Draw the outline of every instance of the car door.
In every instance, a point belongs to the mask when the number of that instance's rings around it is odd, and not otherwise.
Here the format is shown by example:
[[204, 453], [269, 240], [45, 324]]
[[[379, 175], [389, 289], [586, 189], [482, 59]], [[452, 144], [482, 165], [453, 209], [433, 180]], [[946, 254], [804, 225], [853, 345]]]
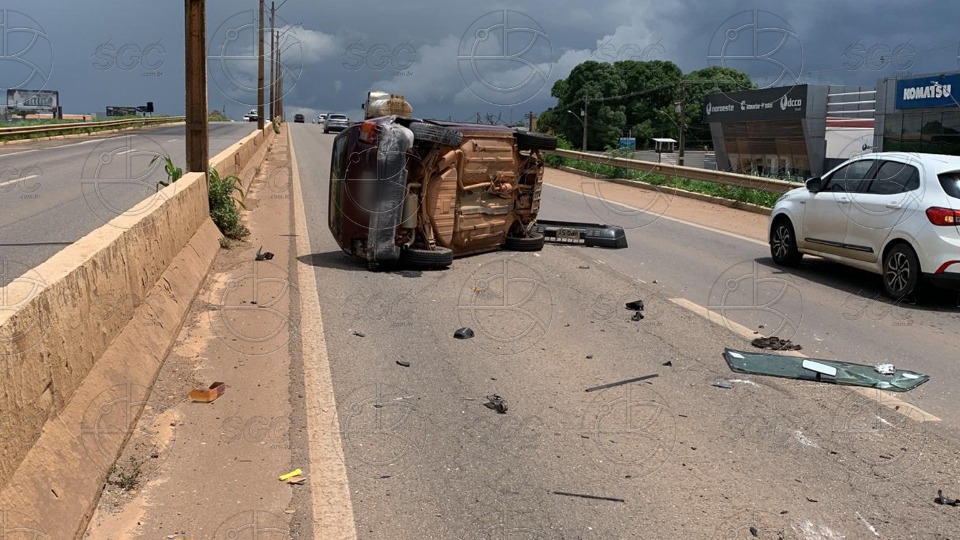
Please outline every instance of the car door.
[[892, 160], [884, 160], [880, 164], [874, 177], [870, 181], [865, 190], [852, 196], [849, 206], [849, 222], [844, 243], [849, 251], [851, 257], [870, 262], [877, 261], [883, 244], [896, 227], [920, 209], [920, 200], [922, 200], [919, 163], [914, 164]]
[[804, 206], [799, 244], [807, 249], [825, 253], [846, 256], [847, 252], [844, 243], [848, 222], [849, 207], [852, 195], [860, 191], [864, 186], [864, 181], [874, 173], [876, 160], [867, 158], [855, 161], [842, 167], [823, 179], [821, 185], [821, 190], [816, 193], [808, 193], [806, 199], [800, 201]]

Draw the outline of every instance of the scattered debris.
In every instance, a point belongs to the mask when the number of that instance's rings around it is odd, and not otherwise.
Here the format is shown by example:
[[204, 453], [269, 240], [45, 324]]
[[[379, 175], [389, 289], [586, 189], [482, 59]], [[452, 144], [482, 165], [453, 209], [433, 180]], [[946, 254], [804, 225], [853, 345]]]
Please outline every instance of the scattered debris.
[[626, 501], [624, 499], [611, 497], [598, 496], [585, 494], [569, 493], [570, 492], [552, 491], [553, 494], [571, 497], [576, 497], [590, 499], [595, 500], [599, 500], [624, 503]]
[[645, 309], [644, 304], [642, 300], [637, 300], [635, 301], [627, 302], [625, 305], [626, 309], [634, 311], [641, 311]]
[[590, 266], [586, 265], [582, 265], [578, 266], [578, 269], [590, 269]]
[[735, 372], [845, 385], [868, 387], [900, 392], [909, 391], [929, 380], [929, 376], [905, 370], [896, 370], [892, 375], [880, 375], [872, 366], [838, 361], [814, 359], [768, 353], [757, 353], [725, 349], [723, 355], [730, 369]]
[[609, 388], [613, 387], [632, 383], [646, 380], [658, 377], [658, 373], [639, 377], [616, 382], [606, 384], [586, 389], [585, 392], [590, 392]]
[[733, 385], [730, 383], [726, 381], [716, 381], [711, 384], [711, 385], [715, 387], [726, 389], [733, 389]]
[[361, 337], [361, 338], [365, 337], [365, 333], [360, 331], [353, 331], [352, 333], [354, 336]]
[[813, 503], [818, 503], [819, 501], [808, 496], [807, 495], [806, 499], [808, 502]]
[[410, 367], [411, 363], [409, 361], [403, 360], [396, 360], [396, 363], [401, 366], [406, 367]]
[[286, 480], [286, 483], [291, 484], [299, 485], [303, 485], [305, 481], [306, 478], [303, 476], [296, 476], [290, 478]]
[[794, 439], [799, 443], [805, 446], [816, 448], [820, 447], [811, 439], [806, 436], [802, 431], [798, 430], [794, 430]]
[[195, 402], [201, 402], [208, 403], [212, 402], [222, 395], [227, 387], [224, 382], [215, 382], [210, 385], [208, 389], [194, 389], [189, 392], [189, 397]]
[[644, 317], [642, 311], [636, 311], [634, 315], [631, 318], [632, 321], [638, 321], [643, 319]]
[[880, 537], [880, 534], [876, 531], [875, 527], [870, 524], [859, 512], [856, 512], [855, 515], [876, 537]]
[[586, 355], [586, 359], [592, 359], [595, 357], [591, 354], [587, 354], [589, 355]]
[[474, 337], [474, 332], [471, 328], [467, 327], [463, 327], [455, 331], [454, 336], [457, 339], [469, 339]]
[[749, 529], [750, 534], [754, 537], [759, 537], [758, 530], [756, 527], [751, 526]]
[[801, 350], [802, 348], [799, 344], [795, 344], [790, 341], [781, 339], [775, 336], [764, 338], [756, 338], [751, 343], [753, 346], [761, 349], [776, 350]]
[[732, 383], [739, 383], [746, 384], [754, 386], [760, 386], [759, 384], [751, 380], [743, 379], [729, 379], [728, 381]]
[[303, 474], [302, 470], [298, 468], [292, 471], [279, 476], [279, 481], [286, 481], [290, 479], [298, 476], [302, 476]]
[[271, 252], [262, 252], [263, 245], [261, 245], [256, 254], [255, 259], [256, 261], [271, 260], [275, 255]]
[[938, 489], [937, 492], [937, 497], [934, 499], [936, 503], [941, 505], [960, 506], [960, 500], [948, 498], [943, 495], [942, 490]]
[[483, 404], [487, 407], [494, 410], [500, 414], [504, 414], [508, 411], [508, 406], [506, 402], [503, 398], [496, 394], [492, 394], [487, 396], [488, 402]]
[[885, 375], [893, 375], [896, 371], [894, 364], [878, 364], [874, 366], [874, 370], [878, 373]]
[[663, 366], [672, 367], [672, 361], [669, 360], [661, 364]]

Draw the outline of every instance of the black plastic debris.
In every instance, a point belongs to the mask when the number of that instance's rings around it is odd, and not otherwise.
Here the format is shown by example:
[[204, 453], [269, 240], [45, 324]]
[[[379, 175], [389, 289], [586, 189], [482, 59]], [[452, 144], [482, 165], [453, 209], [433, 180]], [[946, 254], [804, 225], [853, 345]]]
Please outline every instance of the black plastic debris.
[[633, 383], [647, 380], [658, 377], [658, 374], [653, 374], [629, 379], [606, 384], [586, 389], [585, 392], [590, 392]]
[[455, 331], [454, 336], [457, 339], [469, 339], [474, 337], [474, 332], [471, 328], [467, 327], [463, 327]]
[[365, 337], [365, 333], [364, 333], [360, 331], [353, 331], [353, 335], [361, 338]]
[[621, 498], [598, 496], [586, 494], [581, 494], [566, 492], [556, 491], [551, 492], [556, 495], [589, 499], [594, 500], [617, 502], [623, 503], [626, 501]]
[[944, 496], [941, 490], [937, 489], [937, 496], [934, 500], [937, 504], [944, 505], [956, 506], [960, 506], [960, 500], [949, 498]]
[[672, 367], [672, 361], [669, 360], [661, 364], [663, 366]]
[[759, 537], [759, 532], [757, 528], [752, 526], [748, 528], [750, 533], [753, 537]]
[[271, 252], [262, 252], [263, 245], [261, 245], [256, 254], [255, 259], [256, 261], [271, 260], [275, 255]]
[[712, 383], [712, 386], [725, 389], [733, 389], [733, 385], [730, 383], [726, 381], [717, 381]]
[[771, 336], [766, 338], [756, 338], [751, 343], [753, 346], [761, 349], [774, 350], [801, 350], [802, 348], [799, 344], [795, 344], [788, 340], [781, 339], [776, 336]]
[[644, 317], [642, 311], [637, 311], [631, 318], [632, 321], [638, 321], [643, 319]]
[[409, 361], [403, 360], [396, 360], [396, 364], [397, 364], [404, 367], [410, 367], [411, 363]]
[[641, 311], [645, 309], [644, 304], [642, 300], [637, 300], [635, 301], [627, 302], [625, 305], [626, 309], [634, 311]]
[[494, 410], [500, 414], [504, 414], [508, 411], [508, 406], [506, 402], [503, 398], [496, 394], [492, 394], [487, 397], [488, 402], [483, 404], [487, 407]]

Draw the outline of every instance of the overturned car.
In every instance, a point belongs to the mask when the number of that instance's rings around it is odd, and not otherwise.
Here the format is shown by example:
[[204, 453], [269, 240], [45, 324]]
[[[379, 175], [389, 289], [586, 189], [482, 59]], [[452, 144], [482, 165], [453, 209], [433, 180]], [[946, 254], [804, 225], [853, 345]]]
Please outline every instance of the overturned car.
[[543, 134], [523, 132], [504, 126], [442, 122], [393, 115], [369, 119], [349, 127], [336, 137], [333, 144], [329, 191], [329, 228], [342, 250], [365, 260], [369, 269], [398, 264], [424, 268], [449, 267], [454, 257], [502, 249], [532, 251], [543, 249], [544, 235], [533, 230], [540, 203], [544, 163], [540, 150], [556, 149], [556, 139]]

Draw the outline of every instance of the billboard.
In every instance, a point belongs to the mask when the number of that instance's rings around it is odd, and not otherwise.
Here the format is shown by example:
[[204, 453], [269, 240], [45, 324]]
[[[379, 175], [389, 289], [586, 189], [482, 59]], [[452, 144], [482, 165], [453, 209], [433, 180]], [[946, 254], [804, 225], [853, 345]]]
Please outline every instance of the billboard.
[[764, 120], [787, 118], [802, 118], [806, 116], [807, 95], [808, 85], [798, 85], [788, 88], [784, 87], [711, 94], [705, 98], [704, 111], [704, 121], [709, 122]]
[[138, 114], [138, 107], [116, 106], [106, 106], [106, 116], [134, 116]]
[[[960, 91], [960, 74], [953, 74], [910, 79], [898, 80], [896, 86], [896, 95], [895, 108], [900, 110], [921, 108], [955, 106], [959, 106], [957, 95]], [[952, 91], [954, 86], [958, 87], [956, 92]]]
[[24, 111], [56, 111], [59, 106], [59, 91], [42, 90], [8, 89], [6, 105], [8, 109]]

